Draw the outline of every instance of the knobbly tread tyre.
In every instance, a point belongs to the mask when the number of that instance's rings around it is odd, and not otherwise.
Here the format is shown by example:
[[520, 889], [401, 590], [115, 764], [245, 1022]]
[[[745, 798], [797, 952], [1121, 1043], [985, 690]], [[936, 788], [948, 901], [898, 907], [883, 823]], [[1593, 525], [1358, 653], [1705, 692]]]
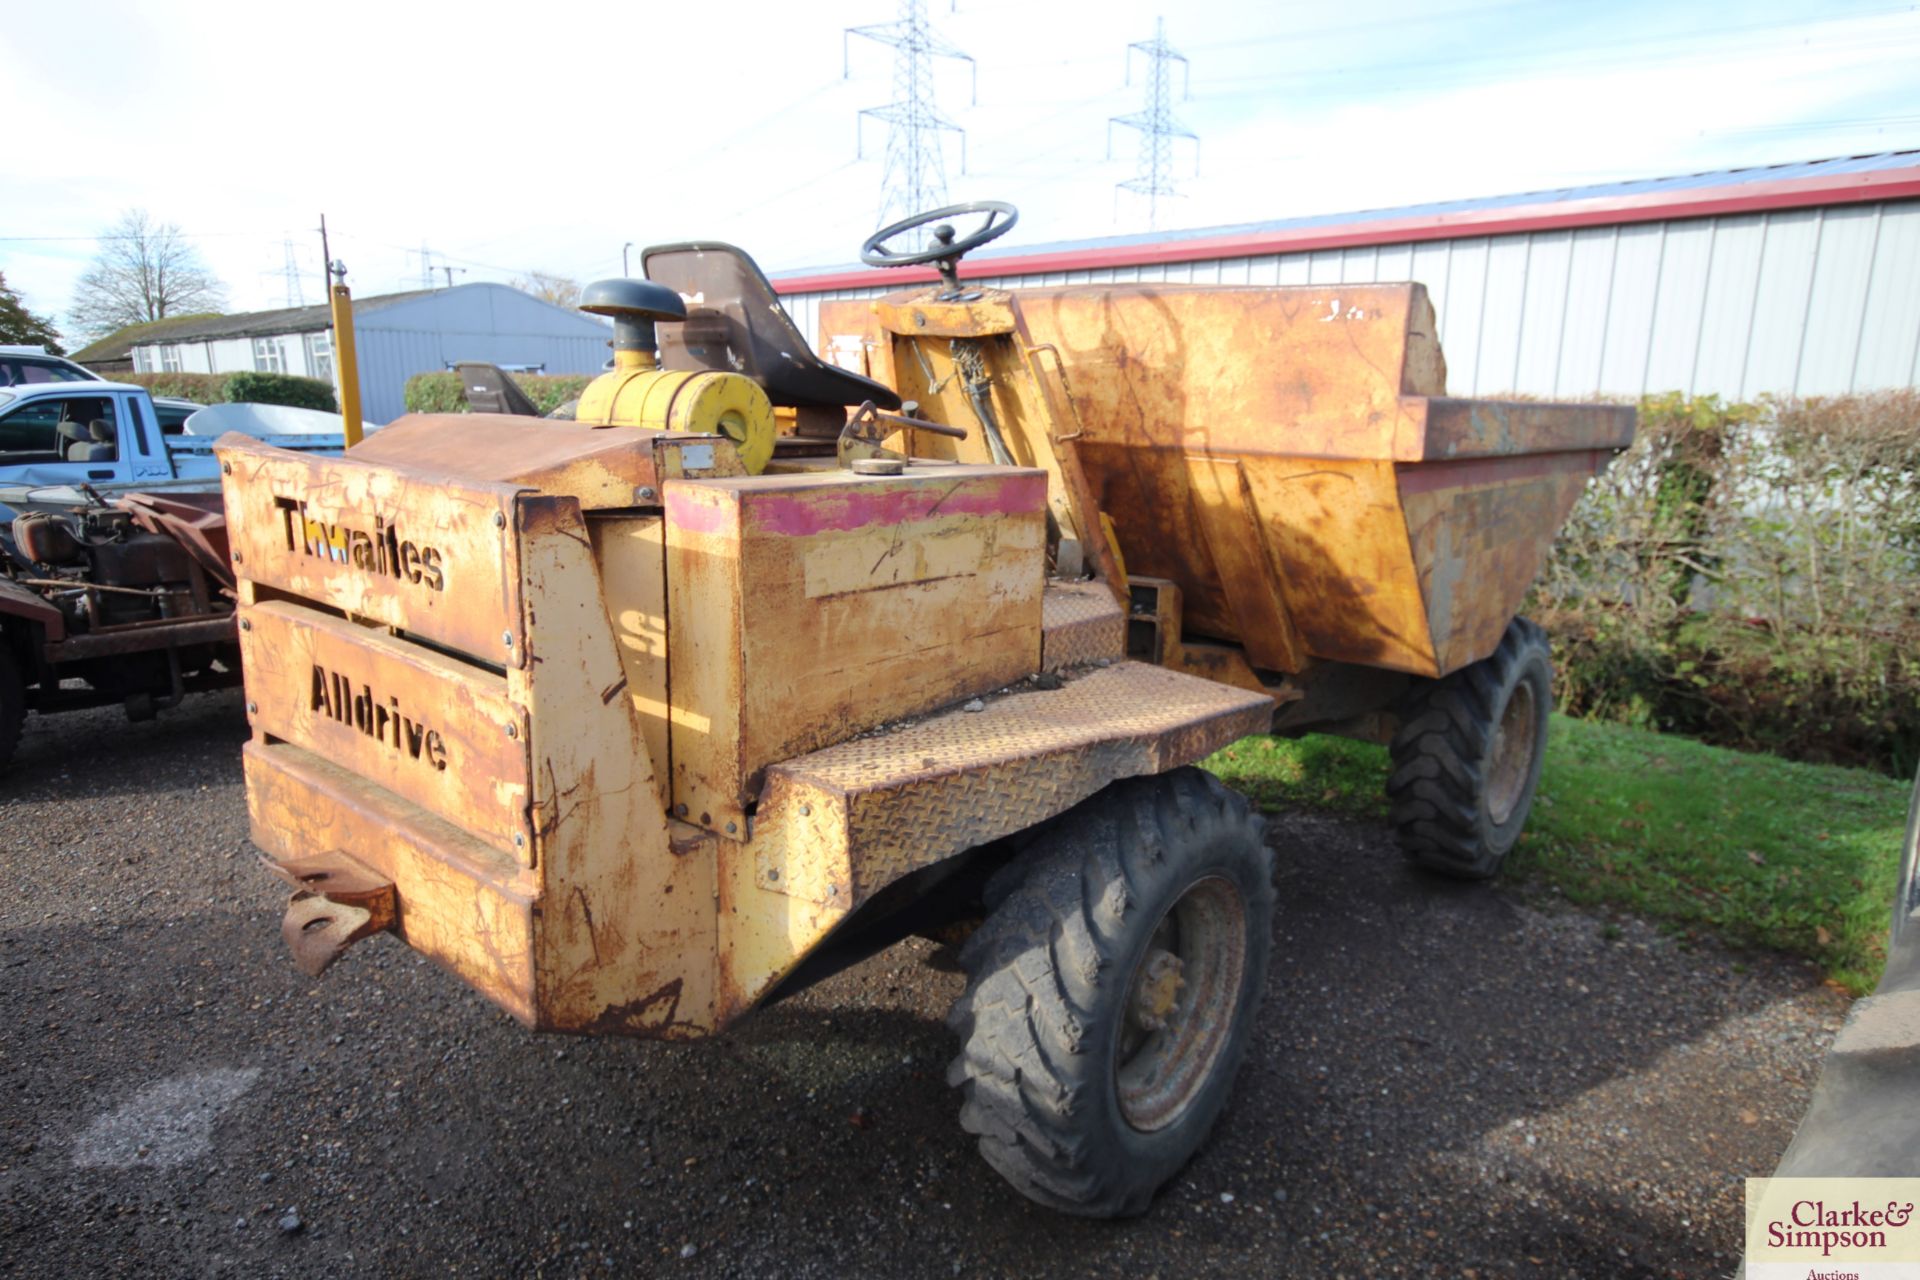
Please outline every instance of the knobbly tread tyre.
[[11, 760], [20, 739], [25, 715], [25, 691], [16, 658], [8, 647], [5, 636], [0, 634], [0, 770], [4, 770]]
[[[1124, 781], [1050, 821], [989, 887], [987, 897], [998, 904], [959, 953], [969, 983], [947, 1018], [962, 1043], [947, 1080], [962, 1091], [961, 1122], [988, 1163], [1028, 1198], [1066, 1212], [1095, 1218], [1138, 1215], [1203, 1142], [1225, 1103], [1254, 1021], [1270, 955], [1273, 908], [1272, 855], [1262, 842], [1263, 825], [1245, 799], [1199, 769], [1182, 768], [1165, 775]], [[1229, 880], [1243, 905], [1246, 950], [1230, 1029], [1213, 1063], [1174, 1120], [1152, 1132], [1132, 1128], [1120, 1108], [1116, 1049], [1133, 972], [1162, 916], [1196, 884], [1213, 876]]]
[[[1530, 620], [1514, 618], [1493, 655], [1415, 690], [1403, 705], [1401, 726], [1390, 743], [1391, 771], [1387, 785], [1391, 821], [1404, 856], [1424, 868], [1459, 879], [1484, 880], [1496, 875], [1525, 825], [1539, 779], [1551, 699], [1551, 656], [1545, 632]], [[1533, 685], [1535, 716], [1533, 750], [1521, 796], [1504, 823], [1495, 821], [1487, 805], [1488, 767], [1506, 703], [1523, 680]]]

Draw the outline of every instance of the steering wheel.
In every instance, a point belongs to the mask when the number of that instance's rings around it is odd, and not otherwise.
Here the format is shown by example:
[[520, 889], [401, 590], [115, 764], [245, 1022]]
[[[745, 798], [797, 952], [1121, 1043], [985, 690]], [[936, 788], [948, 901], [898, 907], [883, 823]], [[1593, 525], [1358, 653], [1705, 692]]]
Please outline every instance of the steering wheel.
[[[868, 266], [886, 268], [905, 267], [932, 263], [941, 264], [943, 277], [951, 277], [953, 265], [964, 255], [1006, 234], [1017, 223], [1018, 211], [1012, 203], [1001, 201], [980, 201], [944, 207], [909, 217], [881, 229], [865, 240], [861, 250], [861, 262]], [[935, 244], [920, 252], [896, 253], [885, 248], [885, 242], [920, 227], [973, 213], [985, 213], [989, 216], [977, 231], [957, 241], [952, 225], [936, 226], [933, 233]]]

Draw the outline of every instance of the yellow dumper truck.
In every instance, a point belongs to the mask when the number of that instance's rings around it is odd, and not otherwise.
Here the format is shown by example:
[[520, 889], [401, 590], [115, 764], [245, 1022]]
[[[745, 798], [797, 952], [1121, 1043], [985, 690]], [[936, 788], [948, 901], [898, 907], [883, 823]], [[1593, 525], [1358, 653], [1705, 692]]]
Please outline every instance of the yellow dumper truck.
[[[1518, 836], [1538, 774], [1550, 688], [1544, 640], [1513, 614], [1583, 483], [1632, 439], [1629, 408], [1449, 400], [1427, 295], [1418, 284], [1287, 288], [1098, 285], [1011, 293], [961, 284], [959, 257], [1012, 225], [1009, 205], [940, 209], [869, 239], [868, 262], [939, 265], [939, 286], [840, 308], [859, 370], [818, 360], [745, 253], [717, 242], [647, 252], [644, 279], [596, 283], [582, 305], [614, 319], [615, 368], [589, 387], [570, 422], [481, 414], [405, 417], [335, 459], [294, 454], [231, 435], [220, 447], [252, 736], [244, 751], [253, 838], [294, 891], [283, 929], [297, 962], [316, 974], [356, 940], [389, 931], [537, 1030], [696, 1039], [913, 933], [959, 939], [968, 983], [952, 1012], [962, 1122], [988, 1161], [1029, 1198], [1081, 1215], [1137, 1214], [1200, 1145], [1225, 1104], [1262, 991], [1272, 945], [1272, 855], [1247, 801], [1192, 764], [1249, 733], [1334, 731], [1392, 742], [1394, 823], [1410, 857], [1456, 876], [1489, 876]], [[936, 222], [928, 248], [894, 250], [900, 235]], [[986, 222], [958, 240], [950, 222], [973, 212]]]

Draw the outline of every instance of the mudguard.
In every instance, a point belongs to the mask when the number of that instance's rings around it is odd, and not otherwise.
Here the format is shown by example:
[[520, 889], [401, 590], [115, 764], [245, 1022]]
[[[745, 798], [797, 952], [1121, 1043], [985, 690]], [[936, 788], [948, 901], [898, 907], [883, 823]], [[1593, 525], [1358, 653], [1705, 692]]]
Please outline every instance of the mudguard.
[[45, 641], [58, 641], [66, 638], [65, 618], [58, 608], [30, 589], [5, 578], [0, 578], [0, 616], [16, 617], [39, 624], [45, 628]]

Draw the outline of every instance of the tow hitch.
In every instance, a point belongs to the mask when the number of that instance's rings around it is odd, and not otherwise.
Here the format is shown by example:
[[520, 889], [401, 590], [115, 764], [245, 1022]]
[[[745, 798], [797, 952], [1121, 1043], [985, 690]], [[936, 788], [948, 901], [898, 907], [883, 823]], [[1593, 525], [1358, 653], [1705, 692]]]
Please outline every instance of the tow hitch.
[[284, 863], [263, 857], [264, 866], [294, 887], [282, 925], [282, 935], [298, 967], [309, 976], [318, 977], [353, 943], [392, 927], [397, 916], [394, 884], [344, 853], [332, 852]]

